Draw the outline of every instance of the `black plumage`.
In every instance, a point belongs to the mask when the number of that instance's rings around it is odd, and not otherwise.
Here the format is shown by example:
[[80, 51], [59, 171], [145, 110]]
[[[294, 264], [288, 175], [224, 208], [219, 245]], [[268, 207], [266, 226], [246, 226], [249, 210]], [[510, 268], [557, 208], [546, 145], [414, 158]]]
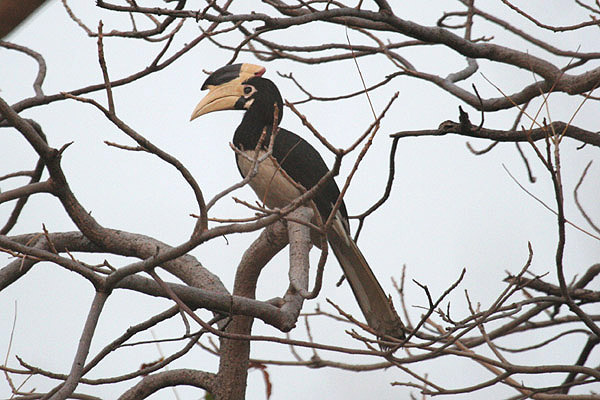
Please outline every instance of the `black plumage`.
[[[299, 136], [280, 127], [275, 137], [271, 156], [266, 155], [274, 123], [274, 112], [278, 111], [277, 122], [281, 122], [283, 114], [283, 102], [279, 91], [272, 81], [262, 78], [265, 68], [250, 64], [237, 64], [224, 67], [211, 74], [202, 87], [210, 91], [194, 109], [191, 119], [217, 110], [246, 110], [243, 118], [234, 135], [233, 144], [240, 151], [236, 153], [236, 163], [242, 176], [247, 176], [254, 166], [254, 156], [264, 130], [266, 134], [259, 149], [259, 154], [267, 156], [258, 166], [256, 173], [250, 181], [250, 185], [264, 204], [271, 208], [283, 208], [306, 190], [311, 189], [329, 170], [317, 150]], [[391, 303], [359, 249], [351, 238], [346, 207], [342, 202], [334, 217], [332, 226], [327, 234], [327, 238], [341, 266], [368, 324], [381, 336], [404, 337], [404, 328]], [[324, 222], [328, 218], [340, 194], [339, 187], [331, 177], [312, 199]]]
[[[253, 100], [251, 107], [247, 110], [233, 137], [233, 145], [242, 150], [254, 150], [259, 141], [265, 126], [267, 131], [262, 143], [262, 149], [267, 150], [269, 144], [274, 122], [274, 103], [279, 111], [278, 120], [280, 122], [283, 114], [283, 103], [280, 93], [272, 81], [259, 77], [253, 77], [244, 82], [257, 90], [247, 101]], [[318, 151], [300, 136], [280, 127], [273, 144], [272, 154], [282, 168], [293, 180], [301, 185], [306, 189], [312, 188], [329, 170]], [[327, 219], [340, 193], [339, 189], [333, 178], [329, 178], [314, 198], [315, 203], [324, 221]], [[339, 210], [344, 220], [344, 225], [348, 229], [346, 207], [343, 200]], [[236, 159], [241, 156], [236, 154]]]

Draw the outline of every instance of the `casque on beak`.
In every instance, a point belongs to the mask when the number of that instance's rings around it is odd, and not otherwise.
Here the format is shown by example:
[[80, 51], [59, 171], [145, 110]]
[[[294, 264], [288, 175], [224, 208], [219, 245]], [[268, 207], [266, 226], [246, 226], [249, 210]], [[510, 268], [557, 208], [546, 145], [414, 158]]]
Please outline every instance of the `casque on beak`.
[[245, 63], [225, 66], [212, 73], [203, 84], [202, 90], [209, 89], [209, 93], [200, 101], [191, 114], [190, 121], [200, 116], [214, 111], [235, 109], [236, 102], [243, 96], [243, 87], [242, 83], [251, 77], [263, 75], [266, 70], [264, 67], [252, 64]]

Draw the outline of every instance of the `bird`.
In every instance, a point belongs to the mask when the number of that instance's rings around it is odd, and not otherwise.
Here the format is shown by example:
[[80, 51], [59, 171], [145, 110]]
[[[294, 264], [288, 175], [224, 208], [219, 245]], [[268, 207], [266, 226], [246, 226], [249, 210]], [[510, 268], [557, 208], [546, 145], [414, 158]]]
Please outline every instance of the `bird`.
[[[244, 178], [253, 170], [255, 174], [248, 183], [263, 204], [272, 209], [284, 207], [315, 185], [329, 170], [319, 152], [305, 140], [296, 134], [278, 126], [283, 116], [283, 100], [277, 86], [270, 80], [263, 77], [266, 67], [247, 63], [227, 65], [216, 70], [208, 76], [201, 88], [208, 91], [191, 113], [190, 121], [208, 113], [224, 110], [243, 110], [244, 115], [233, 136], [233, 143], [237, 167]], [[390, 337], [400, 339], [405, 339], [405, 328], [395, 310], [390, 299], [385, 293], [365, 258], [351, 236], [346, 206], [343, 200], [335, 214], [331, 228], [327, 233], [327, 239], [341, 267], [369, 327], [375, 331], [380, 338]], [[323, 222], [327, 220], [340, 194], [336, 181], [332, 177], [327, 179], [311, 200]], [[272, 153], [267, 154], [273, 129], [277, 129], [271, 149]], [[258, 159], [262, 160], [257, 169], [254, 165]]]

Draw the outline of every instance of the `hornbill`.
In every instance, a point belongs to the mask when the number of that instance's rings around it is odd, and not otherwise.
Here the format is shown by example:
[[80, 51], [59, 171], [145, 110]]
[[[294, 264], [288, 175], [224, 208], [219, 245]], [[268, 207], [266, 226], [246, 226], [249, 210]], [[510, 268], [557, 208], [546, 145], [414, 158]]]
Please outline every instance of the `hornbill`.
[[[257, 146], [260, 142], [259, 153], [261, 161], [256, 173], [248, 183], [262, 202], [269, 208], [282, 208], [311, 188], [329, 171], [318, 151], [296, 134], [281, 128], [275, 134], [271, 155], [264, 157], [268, 150], [271, 132], [275, 124], [281, 121], [283, 106], [282, 98], [278, 89], [271, 81], [262, 77], [266, 70], [260, 66], [245, 63], [225, 66], [212, 73], [203, 84], [202, 90], [209, 89], [208, 93], [193, 110], [190, 120], [214, 111], [225, 110], [244, 110], [245, 114], [233, 137], [233, 144], [238, 150], [235, 155], [238, 168], [242, 176], [246, 177], [254, 168]], [[361, 309], [370, 327], [381, 336], [387, 335], [397, 338], [404, 338], [404, 328], [392, 305], [358, 247], [351, 238], [346, 207], [343, 201], [336, 213], [332, 226], [327, 234], [327, 238]], [[312, 201], [323, 221], [327, 220], [340, 194], [334, 179], [330, 178], [313, 197]], [[279, 116], [275, 122], [275, 109]]]

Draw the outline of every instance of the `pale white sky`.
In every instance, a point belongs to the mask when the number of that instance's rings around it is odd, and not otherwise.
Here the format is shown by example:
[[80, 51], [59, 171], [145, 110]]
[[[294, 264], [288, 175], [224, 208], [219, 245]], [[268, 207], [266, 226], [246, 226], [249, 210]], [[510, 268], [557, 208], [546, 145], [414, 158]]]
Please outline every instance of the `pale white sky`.
[[[554, 283], [555, 216], [518, 188], [501, 166], [505, 165], [523, 185], [554, 207], [551, 181], [529, 148], [523, 145], [539, 182], [527, 184], [526, 172], [513, 144], [501, 144], [488, 154], [477, 158], [467, 150], [464, 137], [404, 138], [398, 146], [394, 187], [389, 201], [367, 220], [358, 243], [387, 292], [394, 292], [389, 277], [400, 278], [402, 264], [407, 266], [406, 300], [415, 324], [428, 300], [411, 279], [427, 285], [435, 298], [467, 268], [463, 283], [450, 299], [456, 320], [468, 315], [464, 290], [485, 308], [504, 287], [505, 271], [518, 272], [527, 259], [527, 242], [531, 241], [535, 256], [530, 270]], [[127, 152], [105, 146], [103, 140], [132, 144], [93, 107], [67, 100], [22, 112], [40, 123], [54, 148], [74, 140], [63, 156], [63, 166], [74, 194], [103, 226], [149, 235], [174, 246], [187, 238], [196, 222], [188, 215], [197, 212], [193, 194], [176, 171], [151, 155]], [[206, 76], [201, 70], [214, 70], [229, 60], [230, 54], [203, 43], [167, 69], [114, 91], [118, 115], [138, 132], [183, 162], [191, 170], [208, 199], [240, 179], [228, 144], [242, 115], [237, 112], [214, 113], [188, 123], [191, 111], [203, 94], [199, 89]], [[0, 294], [0, 356], [6, 353], [16, 304], [19, 312], [8, 365], [17, 367], [15, 353], [31, 364], [59, 373], [68, 373], [94, 289], [78, 276], [56, 266], [42, 263]], [[345, 198], [350, 215], [362, 212], [381, 196], [387, 177], [390, 133], [402, 130], [436, 128], [443, 120], [457, 120], [459, 100], [422, 81], [398, 77], [390, 86], [370, 94], [376, 110], [380, 111], [394, 91], [401, 92]], [[49, 67], [44, 87], [46, 95], [101, 82], [95, 38], [89, 38], [68, 18], [59, 2], [52, 2], [8, 39], [42, 53]], [[389, 386], [389, 382], [413, 380], [397, 369], [358, 374], [328, 369], [269, 367], [274, 400], [294, 398], [406, 398], [409, 389]], [[335, 66], [306, 66], [280, 61], [266, 64], [267, 73], [288, 100], [304, 99], [301, 92], [275, 72], [292, 73], [316, 95], [334, 95], [361, 88], [358, 74], [352, 60]], [[364, 96], [343, 102], [304, 104], [299, 109], [337, 147], [349, 146], [373, 119]], [[130, 326], [170, 306], [171, 302], [117, 290], [110, 298], [102, 314], [91, 350], [92, 355]], [[191, 252], [231, 289], [236, 266], [245, 248], [259, 233], [218, 238]], [[31, 95], [36, 66], [28, 56], [0, 48], [0, 95], [11, 104]], [[111, 79], [122, 77], [148, 65], [162, 44], [106, 39], [105, 48]], [[50, 231], [74, 230], [59, 203], [48, 195], [32, 196], [13, 234], [38, 232], [43, 222]], [[490, 374], [475, 364], [452, 358], [410, 366], [439, 384], [457, 387], [490, 378]], [[585, 227], [572, 199], [572, 190], [588, 160], [598, 159], [598, 149], [567, 140], [561, 148], [567, 218]], [[568, 281], [598, 261], [599, 242], [568, 226], [565, 265]], [[124, 349], [106, 359], [89, 377], [104, 377], [122, 374], [161, 357], [154, 344]], [[0, 129], [0, 174], [33, 168], [37, 158], [19, 133]], [[319, 305], [331, 312], [326, 296], [356, 316], [361, 315], [347, 286], [334, 287], [342, 271], [332, 257], [327, 265], [323, 289], [318, 299], [305, 303], [306, 312]], [[465, 66], [462, 59], [429, 47], [403, 52], [417, 68], [444, 76]], [[287, 251], [282, 252], [264, 271], [256, 294], [260, 300], [282, 295], [287, 287]], [[305, 28], [279, 34], [289, 43], [345, 42], [344, 27]], [[480, 62], [484, 75], [509, 93], [534, 79], [532, 75]], [[510, 354], [512, 363], [571, 362], [577, 357], [582, 336], [560, 341], [558, 350], [533, 360]], [[76, 3], [73, 10], [93, 28], [102, 17], [106, 30], [126, 29], [128, 18], [97, 10], [90, 4]], [[579, 193], [591, 216], [599, 222], [600, 166], [596, 161]], [[344, 327], [315, 319], [310, 326], [315, 340], [327, 343], [355, 345], [341, 332]], [[381, 57], [358, 59], [368, 86], [379, 81], [394, 68]], [[550, 108], [552, 120], [568, 120], [582, 99], [552, 94]], [[217, 359], [198, 348], [170, 366], [216, 370]], [[589, 30], [589, 37], [561, 36], [559, 48], [589, 51], [598, 43], [597, 30]], [[499, 30], [487, 31], [477, 24], [473, 36], [494, 35], [497, 41], [539, 55], [549, 56]], [[288, 349], [274, 344], [256, 343], [252, 353], [255, 358], [293, 360]], [[329, 165], [333, 160], [287, 108], [281, 126], [300, 134], [320, 149]], [[248, 216], [249, 212], [227, 197], [214, 208], [214, 217]], [[79, 387], [78, 391], [113, 399], [134, 383], [111, 386]], [[432, 26], [440, 13], [409, 5], [401, 15]], [[597, 103], [584, 106], [573, 123], [597, 131]], [[247, 399], [264, 399], [264, 386], [260, 371], [250, 371]], [[153, 329], [156, 337], [174, 337], [182, 334], [182, 323], [176, 318]], [[486, 116], [486, 127], [504, 129], [511, 126], [514, 112]], [[192, 21], [187, 21], [172, 48], [177, 49], [200, 32]], [[483, 97], [496, 97], [500, 94], [478, 74], [464, 86], [475, 83]], [[34, 377], [23, 388], [49, 391], [57, 382]], [[365, 364], [379, 360], [319, 353], [322, 358]], [[546, 16], [557, 24], [573, 22], [569, 9], [559, 15]], [[503, 386], [484, 393], [495, 398], [515, 394]], [[256, 321], [254, 334], [282, 335]], [[183, 398], [200, 398], [200, 390], [177, 388]], [[526, 377], [535, 384], [560, 381], [563, 377]], [[0, 206], [0, 224], [4, 224], [13, 203]], [[25, 179], [0, 182], [3, 191], [24, 183]], [[234, 195], [253, 202], [254, 194], [246, 187]], [[0, 398], [11, 396], [6, 382], [0, 378]], [[106, 256], [81, 255], [89, 263], [100, 263]], [[181, 344], [162, 344], [164, 354], [180, 349]], [[174, 399], [173, 394], [164, 390], [151, 399]], [[299, 324], [292, 337], [306, 338], [303, 324]], [[112, 256], [112, 265], [123, 266], [130, 261]], [[463, 105], [475, 123], [480, 114]], [[471, 145], [482, 149], [489, 142], [470, 140]], [[519, 345], [543, 338], [519, 337]], [[338, 183], [345, 177], [351, 163], [344, 164]], [[244, 53], [238, 61], [257, 62]], [[298, 352], [308, 359], [313, 353], [299, 348]], [[349, 38], [357, 43], [363, 39], [351, 32]], [[0, 268], [10, 259], [0, 254]], [[91, 95], [104, 103], [103, 92]], [[135, 339], [151, 340], [149, 332]]]

